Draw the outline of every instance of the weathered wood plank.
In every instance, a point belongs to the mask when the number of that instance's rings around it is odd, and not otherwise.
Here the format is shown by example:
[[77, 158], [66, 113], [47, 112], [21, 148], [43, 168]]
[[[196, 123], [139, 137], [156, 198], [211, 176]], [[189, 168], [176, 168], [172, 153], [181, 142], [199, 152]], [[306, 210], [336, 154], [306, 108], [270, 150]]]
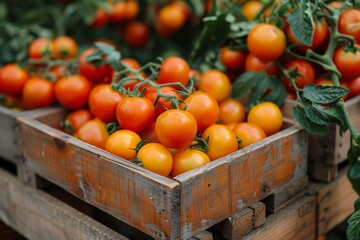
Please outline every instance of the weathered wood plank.
[[314, 197], [310, 196], [305, 196], [300, 199], [278, 213], [267, 216], [265, 224], [261, 227], [256, 229], [249, 234], [240, 239], [277, 240], [281, 239], [302, 240], [315, 240], [315, 201]]
[[187, 240], [213, 240], [213, 234], [211, 232], [207, 231], [204, 231], [195, 236], [190, 238], [190, 239]]
[[[115, 217], [140, 230], [158, 239], [180, 239], [180, 185], [176, 181], [160, 176], [107, 152], [85, 143], [71, 136], [57, 130], [32, 118], [19, 118], [19, 130], [22, 141], [20, 145], [24, 155], [25, 163], [27, 168], [44, 178]], [[61, 122], [63, 114], [60, 112], [50, 118], [45, 116], [42, 121], [50, 121], [50, 125]]]
[[264, 203], [260, 202], [257, 202], [253, 204], [248, 207], [254, 211], [253, 216], [254, 228], [257, 228], [261, 226], [265, 223], [266, 219], [266, 206]]
[[68, 240], [72, 239], [77, 240], [82, 239], [86, 240], [97, 239], [109, 240], [111, 239], [115, 240], [128, 239], [106, 227], [56, 199], [41, 191], [30, 188], [24, 185], [13, 176], [0, 169], [0, 217], [2, 221], [16, 230], [29, 239], [60, 239]]
[[26, 238], [25, 238], [12, 229], [6, 225], [4, 223], [0, 222], [0, 239], [9, 240], [26, 240]]
[[358, 196], [352, 187], [347, 177], [347, 168], [340, 170], [338, 178], [334, 181], [330, 183], [326, 184], [318, 183], [314, 183], [310, 184], [309, 189], [307, 193], [315, 197], [317, 206], [317, 225], [318, 227], [317, 232], [318, 236], [323, 235], [330, 231], [334, 227], [343, 221], [354, 212], [354, 203]]
[[307, 133], [297, 125], [292, 125], [280, 132], [257, 143], [208, 164], [202, 167], [176, 177], [174, 179], [180, 182], [182, 187], [181, 192], [181, 209], [182, 235], [186, 237], [189, 234], [204, 230], [227, 218], [227, 217], [275, 192], [289, 181], [300, 177], [306, 175], [307, 167]]

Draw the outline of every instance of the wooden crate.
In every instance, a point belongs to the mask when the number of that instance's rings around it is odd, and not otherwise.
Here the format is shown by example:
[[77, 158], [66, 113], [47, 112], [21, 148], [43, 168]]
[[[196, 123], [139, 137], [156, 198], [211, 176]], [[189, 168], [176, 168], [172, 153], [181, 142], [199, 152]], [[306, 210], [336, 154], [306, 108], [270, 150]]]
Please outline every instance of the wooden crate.
[[25, 111], [14, 111], [5, 107], [1, 106], [0, 107], [0, 157], [8, 160], [14, 163], [17, 163], [21, 161], [21, 153], [18, 147], [18, 139], [19, 139], [17, 131], [17, 127], [16, 118], [21, 117], [29, 116], [33, 117], [37, 116], [41, 114], [46, 114], [52, 111], [51, 108], [45, 108], [33, 110]]
[[353, 213], [354, 209], [354, 203], [358, 196], [356, 192], [353, 189], [347, 177], [347, 168], [343, 168], [339, 173], [338, 177], [332, 182], [327, 184], [323, 183], [312, 183], [309, 185], [308, 194], [315, 197], [316, 205], [317, 236], [321, 236], [326, 234], [336, 226], [345, 220]]
[[[334, 124], [329, 126], [329, 135], [321, 137], [319, 136], [309, 135], [309, 145], [308, 150], [309, 164], [309, 175], [311, 179], [327, 182], [334, 180], [337, 177], [339, 164], [343, 163], [347, 158], [347, 151], [350, 147], [350, 134], [348, 130], [342, 137], [339, 134], [339, 127]], [[360, 95], [345, 102], [345, 105], [354, 124], [356, 129], [360, 129]], [[292, 100], [286, 100], [282, 108], [283, 113], [285, 117], [292, 118], [292, 108], [296, 102]]]
[[254, 240], [277, 240], [281, 239], [286, 240], [316, 240], [315, 235], [316, 223], [315, 219], [316, 213], [316, 209], [315, 198], [312, 196], [304, 196], [292, 204], [277, 213], [270, 215], [266, 217], [266, 221], [264, 225], [256, 229], [247, 235], [246, 235], [239, 239]]
[[20, 145], [24, 156], [26, 167], [47, 180], [58, 185], [78, 197], [134, 227], [157, 239], [187, 239], [201, 232], [218, 223], [234, 213], [275, 192], [291, 180], [306, 176], [307, 164], [307, 133], [297, 125], [288, 123], [284, 130], [257, 143], [199, 168], [178, 176], [172, 179], [160, 176], [107, 152], [85, 143], [54, 128], [58, 125], [65, 115], [64, 111], [59, 111], [51, 116], [32, 118], [25, 117], [18, 119], [20, 134], [22, 141]]
[[83, 239], [124, 240], [127, 238], [101, 224], [64, 203], [54, 198], [42, 191], [31, 188], [23, 184], [14, 176], [0, 169], [0, 218], [4, 223], [17, 231], [28, 239], [51, 239], [78, 240]]

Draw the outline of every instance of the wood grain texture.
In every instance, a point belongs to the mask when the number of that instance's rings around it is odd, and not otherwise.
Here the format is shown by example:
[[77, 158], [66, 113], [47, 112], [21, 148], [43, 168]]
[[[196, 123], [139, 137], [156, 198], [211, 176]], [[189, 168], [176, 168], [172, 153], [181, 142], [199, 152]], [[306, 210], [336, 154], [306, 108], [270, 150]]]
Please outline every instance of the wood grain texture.
[[[326, 136], [321, 136], [309, 135], [309, 175], [312, 179], [327, 182], [329, 182], [335, 179], [337, 175], [337, 165], [343, 162], [347, 159], [347, 151], [350, 146], [350, 135], [349, 131], [345, 132], [342, 138], [339, 134], [339, 127], [334, 124], [329, 125], [329, 134]], [[356, 129], [360, 129], [360, 95], [345, 102], [345, 106]], [[292, 114], [291, 110], [296, 102], [292, 100], [286, 100], [281, 108], [284, 116], [291, 118]]]
[[58, 200], [41, 191], [27, 187], [20, 182], [13, 176], [0, 169], [0, 219], [23, 235], [28, 239], [33, 240], [41, 239], [78, 240], [82, 239], [87, 240], [125, 240], [126, 238], [65, 204]]
[[[57, 130], [32, 118], [18, 118], [21, 140], [20, 146], [24, 154], [25, 164], [27, 168], [44, 178], [115, 217], [158, 239], [180, 239], [180, 186], [177, 182], [150, 172], [128, 161], [119, 158], [102, 150], [89, 145], [71, 136]], [[64, 113], [60, 111], [52, 117], [44, 117], [42, 121], [50, 121], [50, 125], [56, 126], [62, 119]]]
[[254, 211], [253, 216], [254, 228], [257, 228], [261, 226], [265, 223], [266, 219], [266, 206], [264, 203], [260, 202], [257, 202], [253, 204], [248, 207]]
[[230, 240], [235, 239], [239, 239], [249, 233], [254, 229], [254, 221], [253, 223], [254, 212], [253, 210], [249, 208], [245, 208], [239, 212], [227, 218], [223, 223], [222, 235], [225, 239]]
[[205, 230], [251, 204], [260, 200], [274, 192], [291, 180], [306, 175], [307, 167], [307, 134], [303, 129], [296, 125], [292, 125], [280, 132], [261, 141], [229, 155], [212, 162], [202, 167], [176, 177], [174, 179], [180, 182], [182, 187], [181, 192], [181, 209], [182, 235], [187, 237], [187, 234], [200, 230]]
[[31, 116], [34, 117], [43, 114], [51, 114], [51, 108], [38, 109], [34, 110], [25, 111], [17, 112], [2, 106], [0, 106], [0, 148], [0, 157], [4, 158], [14, 163], [18, 163], [21, 159], [21, 154], [18, 147], [18, 136], [16, 120], [17, 117]]
[[211, 232], [207, 231], [204, 231], [195, 236], [190, 238], [190, 239], [187, 240], [213, 240], [213, 234]]
[[358, 196], [352, 187], [346, 175], [348, 169], [342, 169], [339, 174], [338, 178], [334, 181], [330, 183], [326, 184], [318, 183], [314, 183], [310, 184], [308, 192], [311, 195], [315, 197], [317, 206], [317, 222], [318, 230], [317, 232], [318, 236], [325, 234], [352, 214], [354, 210], [354, 203]]
[[295, 240], [315, 240], [315, 201], [314, 197], [310, 196], [305, 196], [300, 199], [278, 213], [267, 216], [265, 224], [261, 227], [256, 229], [249, 234], [240, 239], [265, 240], [263, 239], [270, 240], [288, 239]]

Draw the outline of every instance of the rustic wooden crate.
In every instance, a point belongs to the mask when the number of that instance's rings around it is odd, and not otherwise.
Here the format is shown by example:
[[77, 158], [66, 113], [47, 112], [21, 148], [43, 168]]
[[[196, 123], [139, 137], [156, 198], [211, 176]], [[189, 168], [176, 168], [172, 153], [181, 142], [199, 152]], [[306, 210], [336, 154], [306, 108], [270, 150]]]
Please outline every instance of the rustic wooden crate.
[[[311, 179], [327, 182], [334, 180], [337, 177], [339, 164], [343, 163], [347, 158], [347, 151], [350, 147], [350, 134], [348, 130], [342, 137], [339, 134], [339, 127], [334, 124], [329, 126], [329, 135], [320, 137], [310, 134], [309, 139], [308, 155], [309, 159], [309, 175]], [[356, 129], [360, 129], [360, 96], [345, 101], [345, 105], [354, 124]], [[292, 107], [297, 103], [292, 100], [286, 100], [282, 108], [284, 116], [290, 118], [292, 117]]]
[[338, 176], [335, 180], [328, 184], [322, 183], [310, 183], [308, 191], [308, 194], [315, 197], [316, 207], [317, 236], [321, 236], [326, 234], [336, 226], [345, 220], [353, 213], [354, 209], [354, 203], [358, 196], [356, 192], [353, 189], [347, 177], [347, 172], [348, 168], [344, 167], [346, 168], [341, 169]]
[[90, 239], [123, 240], [127, 238], [101, 224], [64, 203], [54, 198], [42, 191], [31, 188], [23, 184], [14, 176], [0, 168], [0, 218], [4, 223], [23, 235], [28, 239], [56, 239], [77, 240], [82, 239], [86, 240]]
[[315, 219], [316, 215], [316, 209], [315, 198], [312, 196], [304, 196], [292, 204], [275, 214], [272, 214], [266, 217], [266, 221], [264, 225], [256, 229], [247, 235], [246, 235], [239, 239], [254, 240], [264, 240], [262, 239], [271, 240], [277, 240], [281, 239], [288, 240], [316, 240], [315, 235], [316, 223]]
[[33, 110], [25, 111], [14, 111], [6, 107], [0, 106], [0, 157], [8, 160], [14, 163], [18, 163], [21, 159], [21, 153], [18, 147], [18, 138], [16, 118], [28, 116], [33, 117], [37, 116], [41, 114], [46, 114], [52, 111], [51, 108], [45, 108]]
[[66, 114], [62, 110], [50, 116], [32, 118], [24, 117], [18, 119], [20, 134], [22, 141], [20, 145], [24, 156], [26, 167], [37, 174], [61, 187], [89, 203], [132, 226], [152, 236], [156, 239], [187, 239], [201, 232], [218, 223], [234, 213], [275, 192], [291, 180], [306, 175], [307, 165], [307, 133], [301, 128], [294, 124], [288, 124], [284, 130], [255, 144], [196, 169], [171, 179], [160, 176], [107, 152], [85, 143], [73, 137], [55, 129]]

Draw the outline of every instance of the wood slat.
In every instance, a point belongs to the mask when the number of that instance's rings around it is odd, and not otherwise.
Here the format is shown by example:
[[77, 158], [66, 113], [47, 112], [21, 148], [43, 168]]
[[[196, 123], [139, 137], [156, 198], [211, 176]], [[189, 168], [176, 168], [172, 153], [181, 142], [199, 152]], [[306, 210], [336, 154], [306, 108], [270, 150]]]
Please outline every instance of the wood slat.
[[[109, 153], [85, 143], [71, 136], [57, 130], [32, 118], [19, 118], [20, 135], [23, 140], [20, 145], [24, 153], [26, 167], [35, 173], [115, 217], [158, 239], [171, 238], [180, 239], [180, 196], [180, 186], [177, 182], [150, 172], [128, 161], [119, 158]], [[52, 117], [44, 117], [43, 121], [50, 121], [49, 125], [54, 125], [63, 119], [64, 113], [60, 111]]]
[[318, 225], [317, 234], [319, 236], [325, 234], [352, 214], [354, 210], [354, 203], [358, 196], [356, 192], [353, 189], [347, 177], [347, 168], [340, 170], [338, 178], [334, 181], [330, 183], [326, 184], [322, 183], [312, 183], [309, 187], [308, 194], [314, 196], [316, 201], [317, 207], [317, 227]]
[[315, 198], [311, 196], [305, 196], [300, 199], [278, 213], [267, 216], [265, 224], [261, 227], [256, 229], [252, 232], [240, 239], [255, 240], [277, 240], [281, 239], [302, 240], [315, 240]]
[[32, 240], [43, 239], [51, 239], [78, 240], [82, 239], [87, 240], [95, 239], [108, 240], [123, 240], [128, 239], [106, 227], [56, 199], [41, 191], [27, 187], [20, 182], [15, 177], [0, 169], [0, 219], [8, 225], [15, 229], [27, 238]]

